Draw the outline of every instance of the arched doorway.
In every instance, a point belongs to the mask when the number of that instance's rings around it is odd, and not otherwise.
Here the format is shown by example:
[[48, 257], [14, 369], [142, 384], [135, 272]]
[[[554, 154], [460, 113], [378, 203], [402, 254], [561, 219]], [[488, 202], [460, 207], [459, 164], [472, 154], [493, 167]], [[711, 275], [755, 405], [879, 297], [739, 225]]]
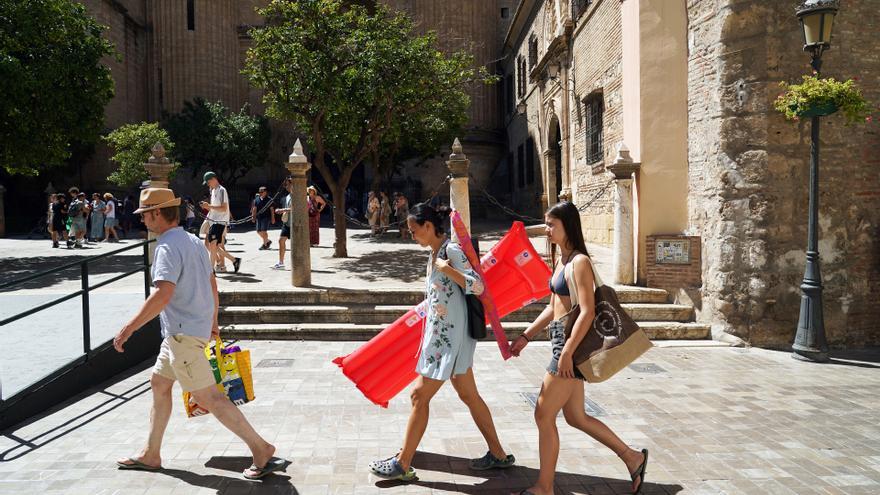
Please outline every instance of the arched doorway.
[[563, 186], [562, 149], [560, 121], [554, 116], [551, 121], [549, 127], [548, 138], [544, 153], [545, 161], [544, 180], [544, 192], [543, 196], [547, 202], [547, 206], [553, 205], [559, 200], [559, 196]]

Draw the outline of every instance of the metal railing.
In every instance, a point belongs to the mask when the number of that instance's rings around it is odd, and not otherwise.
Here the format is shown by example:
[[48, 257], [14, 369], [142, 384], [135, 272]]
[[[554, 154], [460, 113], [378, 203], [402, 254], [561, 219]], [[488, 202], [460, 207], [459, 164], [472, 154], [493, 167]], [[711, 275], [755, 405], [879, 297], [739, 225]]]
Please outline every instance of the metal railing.
[[[8, 291], [22, 285], [44, 277], [63, 272], [79, 267], [80, 271], [81, 285], [80, 289], [1, 320], [0, 327], [7, 325], [75, 298], [82, 296], [82, 334], [83, 344], [82, 353], [71, 361], [31, 384], [16, 392], [9, 398], [0, 397], [0, 408], [8, 407], [12, 403], [62, 374], [78, 363], [88, 361], [90, 357], [102, 350], [110, 341], [92, 350], [91, 345], [90, 293], [103, 287], [140, 272], [144, 274], [144, 294], [146, 299], [150, 293], [150, 275], [149, 246], [156, 240], [148, 240], [119, 249], [66, 264], [12, 281], [0, 284], [0, 291]], [[90, 286], [89, 264], [134, 249], [142, 249], [142, 264]]]

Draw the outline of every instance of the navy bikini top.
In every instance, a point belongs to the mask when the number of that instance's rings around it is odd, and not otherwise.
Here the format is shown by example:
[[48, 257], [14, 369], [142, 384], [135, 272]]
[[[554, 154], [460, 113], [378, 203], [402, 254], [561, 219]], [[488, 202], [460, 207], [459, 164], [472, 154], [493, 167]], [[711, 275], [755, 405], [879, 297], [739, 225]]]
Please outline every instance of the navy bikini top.
[[[563, 269], [559, 272], [558, 276], [555, 275], [551, 277], [550, 281], [548, 282], [550, 290], [553, 293], [562, 296], [570, 297], [570, 292], [566, 282], [564, 273], [566, 264], [563, 264]], [[570, 258], [569, 262], [572, 260]]]

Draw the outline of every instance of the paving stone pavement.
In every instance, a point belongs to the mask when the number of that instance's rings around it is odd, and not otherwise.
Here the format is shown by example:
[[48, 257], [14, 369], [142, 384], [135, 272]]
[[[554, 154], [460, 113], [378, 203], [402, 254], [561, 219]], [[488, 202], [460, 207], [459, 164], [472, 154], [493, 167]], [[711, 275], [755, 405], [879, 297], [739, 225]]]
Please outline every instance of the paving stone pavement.
[[[538, 392], [550, 349], [545, 343], [533, 343], [520, 358], [503, 363], [493, 343], [480, 344], [474, 363], [479, 388], [493, 413], [503, 445], [517, 456], [519, 467], [499, 472], [470, 472], [466, 459], [482, 455], [487, 447], [451, 386], [445, 385], [432, 403], [431, 421], [415, 462], [421, 480], [408, 485], [380, 481], [367, 472], [368, 461], [393, 454], [400, 445], [409, 409], [405, 392], [396, 398], [387, 410], [370, 404], [330, 361], [357, 348], [358, 342], [239, 342], [252, 353], [257, 400], [241, 407], [256, 428], [278, 447], [278, 454], [291, 462], [284, 472], [257, 482], [244, 481], [238, 473], [250, 463], [245, 446], [211, 417], [185, 418], [175, 385], [175, 405], [163, 450], [164, 471], [154, 473], [118, 471], [113, 460], [136, 452], [146, 437], [149, 411], [148, 367], [88, 392], [49, 415], [0, 435], [0, 493], [7, 494], [384, 494], [475, 494], [506, 493], [528, 487], [538, 474], [537, 434], [527, 396]], [[763, 350], [692, 346], [664, 341], [641, 358], [636, 369], [627, 369], [610, 381], [587, 386], [587, 395], [601, 416], [629, 445], [650, 448], [646, 494], [880, 494], [880, 376], [877, 353], [866, 353], [859, 362], [838, 360], [826, 365], [797, 362], [786, 353]], [[561, 449], [558, 471], [558, 494], [629, 494], [625, 468], [609, 451], [559, 418]]]

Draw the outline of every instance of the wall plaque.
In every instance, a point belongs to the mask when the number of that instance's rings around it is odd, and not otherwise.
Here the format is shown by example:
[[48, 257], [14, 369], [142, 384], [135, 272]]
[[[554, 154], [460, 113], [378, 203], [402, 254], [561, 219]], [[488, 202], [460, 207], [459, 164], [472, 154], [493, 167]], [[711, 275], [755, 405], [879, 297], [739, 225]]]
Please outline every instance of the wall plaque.
[[678, 239], [674, 240], [668, 239], [660, 239], [656, 241], [656, 247], [655, 251], [657, 264], [690, 264], [690, 240], [686, 240]]

